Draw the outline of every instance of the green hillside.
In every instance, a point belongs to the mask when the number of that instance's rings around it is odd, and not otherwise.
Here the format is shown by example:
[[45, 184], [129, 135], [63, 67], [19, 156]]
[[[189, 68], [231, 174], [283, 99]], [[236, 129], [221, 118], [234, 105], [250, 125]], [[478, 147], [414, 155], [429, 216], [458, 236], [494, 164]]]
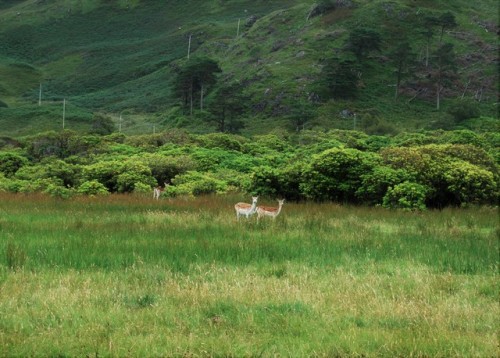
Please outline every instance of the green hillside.
[[[98, 0], [79, 1], [75, 0], [15, 1], [2, 1], [0, 8], [0, 134], [15, 136], [61, 127], [63, 112], [62, 100], [68, 101], [64, 114], [67, 128], [86, 131], [95, 113], [107, 113], [125, 133], [145, 133], [180, 126], [199, 133], [221, 130], [253, 134], [267, 132], [276, 128], [288, 130], [337, 128], [344, 129], [361, 129], [373, 134], [391, 134], [402, 130], [467, 127], [476, 129], [479, 121], [470, 118], [483, 118], [489, 131], [497, 118], [497, 58], [498, 6], [495, 0], [485, 0], [472, 4], [466, 0], [448, 1], [413, 0], [381, 1], [355, 0], [266, 1], [230, 0], [156, 2], [135, 0], [102, 1]], [[194, 111], [186, 107], [175, 90], [181, 71], [198, 58], [210, 58], [221, 67], [216, 79], [192, 100]], [[412, 47], [396, 99], [395, 48], [404, 40]], [[355, 89], [355, 95], [332, 94], [331, 83], [351, 72], [356, 76], [348, 90]], [[453, 70], [441, 66], [438, 50], [442, 44], [453, 44]], [[374, 31], [379, 40], [376, 47], [369, 37], [357, 37], [363, 47], [357, 56], [352, 40], [359, 29]], [[436, 75], [443, 76], [438, 109], [436, 99]], [[444, 14], [452, 14], [453, 24], [438, 22]], [[335, 72], [335, 65], [349, 63], [348, 71]], [[334, 69], [333, 77], [328, 75], [329, 65]], [[43, 98], [39, 106], [40, 85]]]

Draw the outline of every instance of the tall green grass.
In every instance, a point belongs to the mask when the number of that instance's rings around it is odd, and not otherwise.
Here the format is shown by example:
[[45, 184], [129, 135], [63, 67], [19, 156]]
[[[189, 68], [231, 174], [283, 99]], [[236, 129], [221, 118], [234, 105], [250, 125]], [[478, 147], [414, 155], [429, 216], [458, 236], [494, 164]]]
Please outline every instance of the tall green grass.
[[[417, 213], [390, 211], [379, 208], [347, 207], [334, 204], [286, 203], [277, 220], [236, 219], [233, 203], [246, 199], [238, 196], [211, 196], [192, 199], [167, 199], [156, 201], [149, 197], [115, 195], [105, 198], [76, 198], [64, 201], [36, 195], [0, 195], [0, 356], [99, 356], [219, 356], [223, 355], [238, 356], [495, 356], [498, 348], [498, 264], [497, 211], [489, 208], [455, 209]], [[261, 204], [273, 204], [261, 197]]]

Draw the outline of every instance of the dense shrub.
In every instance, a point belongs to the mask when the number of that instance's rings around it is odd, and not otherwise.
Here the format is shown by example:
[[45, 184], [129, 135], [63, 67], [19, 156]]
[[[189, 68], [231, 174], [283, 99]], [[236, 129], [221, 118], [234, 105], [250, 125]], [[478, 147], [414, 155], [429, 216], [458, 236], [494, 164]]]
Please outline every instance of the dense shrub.
[[362, 183], [361, 175], [371, 172], [377, 163], [378, 157], [372, 153], [367, 153], [354, 149], [349, 149], [333, 148], [313, 157], [310, 164], [305, 167], [303, 174], [303, 180], [300, 186], [301, 190], [307, 198], [318, 200], [328, 200], [344, 202], [356, 202], [357, 198], [355, 194]]
[[24, 181], [16, 179], [10, 178], [6, 178], [1, 172], [0, 174], [0, 192], [10, 192], [14, 193], [19, 192], [20, 189], [24, 182]]
[[285, 167], [281, 169], [265, 166], [256, 167], [252, 175], [251, 185], [249, 191], [261, 196], [287, 198], [287, 200], [299, 200], [304, 198], [300, 188], [302, 177], [303, 167], [303, 163], [297, 163]]
[[404, 169], [395, 169], [385, 166], [377, 166], [370, 172], [361, 175], [362, 182], [360, 188], [355, 192], [360, 201], [369, 204], [382, 204], [383, 199], [389, 187], [393, 187], [399, 184], [413, 179], [411, 175]]
[[455, 160], [447, 165], [444, 171], [444, 178], [446, 182], [448, 191], [455, 199], [454, 204], [462, 205], [471, 204], [479, 204], [487, 202], [494, 203], [498, 200], [498, 188], [493, 175], [491, 172], [469, 163], [461, 160]]
[[110, 193], [109, 192], [105, 186], [96, 180], [89, 180], [91, 181], [86, 181], [84, 182], [78, 187], [77, 192], [79, 194], [92, 196], [101, 195], [107, 195]]
[[70, 189], [66, 188], [65, 187], [53, 184], [49, 184], [45, 190], [43, 192], [50, 195], [50, 196], [59, 198], [63, 199], [67, 199], [71, 197], [72, 196], [74, 192]]
[[225, 150], [229, 150], [242, 151], [242, 143], [247, 142], [243, 137], [239, 137], [235, 135], [231, 135], [223, 133], [212, 133], [197, 137], [199, 143], [203, 146], [207, 148], [220, 148]]
[[194, 171], [190, 171], [186, 173], [178, 175], [172, 180], [173, 186], [169, 186], [166, 191], [168, 195], [199, 195], [217, 193], [224, 193], [227, 189], [227, 183], [224, 182], [213, 177], [207, 173], [202, 173]]
[[182, 155], [176, 156], [157, 154], [147, 154], [142, 156], [141, 158], [144, 164], [146, 164], [150, 169], [153, 177], [155, 178], [158, 185], [162, 185], [166, 182], [168, 183], [177, 175], [196, 169], [196, 163], [189, 155]]
[[28, 164], [28, 159], [16, 153], [6, 152], [0, 152], [0, 172], [4, 174], [4, 175], [8, 177], [12, 177], [20, 168]]
[[383, 199], [383, 207], [390, 208], [396, 208], [408, 210], [422, 210], [426, 209], [425, 201], [428, 190], [424, 185], [410, 182], [404, 182], [389, 188]]
[[116, 176], [117, 191], [121, 193], [129, 193], [134, 191], [136, 184], [140, 183], [149, 186], [150, 188], [157, 185], [156, 180], [152, 176], [151, 169], [140, 161], [131, 159], [125, 162], [123, 167], [121, 168], [121, 172]]
[[[468, 145], [445, 144], [447, 145], [429, 145], [417, 147], [409, 147], [387, 148], [380, 152], [385, 163], [395, 169], [404, 169], [420, 184], [425, 185], [428, 189], [426, 206], [439, 207], [463, 204], [464, 202], [493, 201], [494, 194], [491, 188], [497, 180], [497, 167], [492, 158], [482, 149]], [[485, 186], [484, 193], [473, 189], [474, 185]], [[469, 184], [459, 183], [465, 177]]]
[[18, 191], [23, 193], [46, 192], [50, 188], [53, 190], [57, 190], [54, 188], [59, 187], [64, 188], [63, 183], [60, 179], [51, 177], [52, 178], [40, 178], [33, 180], [25, 180], [21, 181], [21, 185], [19, 187]]
[[476, 118], [480, 116], [480, 111], [478, 102], [471, 100], [465, 99], [457, 100], [452, 103], [446, 111], [454, 118], [455, 122], [459, 123], [465, 120], [472, 118]]
[[30, 166], [28, 165], [21, 168], [16, 172], [15, 176], [16, 178], [28, 181], [32, 181], [40, 179], [56, 179], [61, 182], [61, 185], [68, 187], [73, 187], [79, 182], [81, 166], [69, 164], [62, 160], [57, 159], [45, 158], [43, 161], [35, 165]]
[[138, 158], [132, 158], [126, 161], [113, 160], [100, 162], [84, 167], [82, 175], [83, 179], [87, 181], [96, 180], [102, 184], [111, 192], [119, 192], [121, 193], [134, 191], [136, 182], [148, 185], [152, 187], [157, 185], [156, 180], [152, 177], [151, 169]]
[[284, 197], [288, 200], [330, 200], [351, 203], [383, 204], [388, 207], [421, 208], [422, 203], [428, 207], [439, 207], [497, 202], [500, 177], [498, 167], [500, 136], [495, 133], [478, 134], [469, 130], [437, 131], [398, 135], [394, 137], [372, 136], [357, 131], [335, 130], [324, 132], [308, 130], [291, 135], [273, 134], [246, 139], [228, 134], [190, 135], [173, 131], [149, 136], [127, 137], [122, 134], [105, 136], [81, 135], [71, 131], [48, 132], [20, 139], [15, 150], [10, 144], [7, 150], [0, 151], [0, 190], [12, 192], [44, 192], [60, 197], [68, 197], [74, 193], [90, 195], [98, 195], [111, 192], [136, 193], [150, 193], [153, 186], [169, 183], [166, 195], [196, 195], [234, 191], [241, 191], [271, 197]]

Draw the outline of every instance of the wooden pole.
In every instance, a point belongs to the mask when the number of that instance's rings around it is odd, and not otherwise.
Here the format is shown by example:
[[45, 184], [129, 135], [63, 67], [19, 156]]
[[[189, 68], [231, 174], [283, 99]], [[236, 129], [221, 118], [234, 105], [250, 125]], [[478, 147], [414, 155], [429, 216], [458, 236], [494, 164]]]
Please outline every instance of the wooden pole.
[[236, 37], [240, 36], [239, 35], [240, 23], [240, 19], [238, 19], [237, 33]]
[[41, 106], [42, 96], [42, 83], [40, 83], [39, 92], [39, 98], [38, 105]]
[[192, 36], [190, 33], [189, 37], [188, 46], [188, 52], [187, 57], [189, 60], [190, 56], [191, 42], [191, 40]]

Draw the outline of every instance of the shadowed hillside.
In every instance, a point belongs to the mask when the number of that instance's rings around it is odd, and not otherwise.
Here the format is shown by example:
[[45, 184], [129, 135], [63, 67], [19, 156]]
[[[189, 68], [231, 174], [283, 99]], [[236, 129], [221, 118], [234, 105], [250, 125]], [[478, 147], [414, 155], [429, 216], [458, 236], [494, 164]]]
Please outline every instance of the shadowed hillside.
[[[69, 105], [64, 110], [71, 128], [85, 131], [94, 112], [109, 114], [118, 125], [122, 113], [123, 131], [146, 132], [173, 127], [184, 127], [196, 132], [220, 130], [247, 133], [267, 132], [276, 128], [291, 130], [322, 128], [361, 129], [378, 135], [422, 128], [450, 128], [469, 125], [465, 120], [482, 117], [497, 117], [497, 4], [489, 0], [474, 4], [464, 1], [399, 0], [395, 1], [334, 0], [308, 1], [170, 1], [166, 3], [127, 0], [105, 1], [40, 0], [36, 1], [3, 1], [0, 7], [0, 130], [3, 134], [20, 135], [60, 127], [63, 98]], [[179, 75], [196, 58], [210, 58], [221, 68], [213, 82], [203, 88], [191, 88], [190, 108], [179, 93]], [[40, 87], [42, 92], [42, 105], [38, 106]]]

